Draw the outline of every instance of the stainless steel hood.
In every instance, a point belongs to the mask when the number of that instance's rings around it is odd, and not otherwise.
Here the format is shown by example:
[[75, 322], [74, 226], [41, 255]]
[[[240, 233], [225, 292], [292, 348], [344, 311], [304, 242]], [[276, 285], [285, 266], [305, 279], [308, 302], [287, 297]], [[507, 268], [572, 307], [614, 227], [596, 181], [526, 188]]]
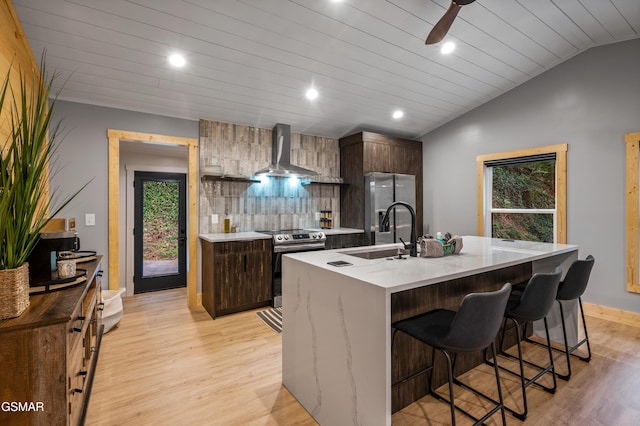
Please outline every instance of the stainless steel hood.
[[273, 129], [272, 134], [272, 163], [267, 167], [255, 172], [255, 175], [263, 175], [279, 177], [309, 177], [318, 175], [317, 172], [297, 166], [291, 164], [291, 140], [290, 125], [278, 123]]

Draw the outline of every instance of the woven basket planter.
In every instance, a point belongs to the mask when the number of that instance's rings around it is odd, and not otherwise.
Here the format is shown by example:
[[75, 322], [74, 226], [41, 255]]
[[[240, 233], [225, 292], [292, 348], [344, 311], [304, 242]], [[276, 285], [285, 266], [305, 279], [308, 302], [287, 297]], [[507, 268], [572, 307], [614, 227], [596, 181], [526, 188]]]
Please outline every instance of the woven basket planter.
[[13, 269], [0, 270], [0, 320], [17, 317], [23, 313], [29, 305], [29, 274], [28, 263], [25, 262], [21, 267]]

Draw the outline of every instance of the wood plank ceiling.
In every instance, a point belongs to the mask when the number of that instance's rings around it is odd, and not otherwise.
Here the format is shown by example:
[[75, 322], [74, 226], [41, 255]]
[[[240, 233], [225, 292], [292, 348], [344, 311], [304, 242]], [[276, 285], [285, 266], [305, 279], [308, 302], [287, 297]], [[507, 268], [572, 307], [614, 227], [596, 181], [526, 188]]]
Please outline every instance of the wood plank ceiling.
[[[363, 129], [416, 138], [523, 83], [558, 64], [594, 46], [640, 37], [640, 0], [480, 0], [462, 8], [447, 37], [458, 46], [452, 54], [442, 55], [440, 45], [424, 46], [425, 37], [450, 4], [446, 0], [180, 0], [12, 0], [37, 59], [46, 48], [47, 68], [60, 72], [58, 87], [68, 78], [60, 99], [189, 119], [207, 118], [268, 128], [279, 122], [291, 124], [293, 131], [337, 138]], [[186, 57], [187, 65], [177, 70], [167, 64], [167, 55], [178, 51]], [[312, 85], [320, 92], [315, 101], [308, 101], [303, 94]], [[393, 110], [402, 109], [406, 115], [398, 121], [390, 118]]]

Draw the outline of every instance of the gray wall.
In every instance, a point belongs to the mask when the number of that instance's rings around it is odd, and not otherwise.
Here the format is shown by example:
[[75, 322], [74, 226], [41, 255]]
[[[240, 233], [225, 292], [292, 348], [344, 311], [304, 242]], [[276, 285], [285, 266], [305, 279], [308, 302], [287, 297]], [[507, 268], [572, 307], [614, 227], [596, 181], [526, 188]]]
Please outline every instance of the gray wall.
[[[58, 101], [54, 110], [54, 121], [61, 120], [67, 132], [58, 150], [58, 166], [54, 165], [53, 170], [58, 169], [51, 178], [51, 188], [59, 187], [58, 194], [65, 195], [72, 193], [89, 180], [95, 178], [81, 194], [61, 212], [60, 216], [76, 218], [77, 231], [81, 240], [81, 249], [96, 250], [103, 255], [103, 269], [108, 270], [108, 149], [107, 129], [113, 129], [160, 134], [181, 137], [198, 138], [198, 121], [192, 121], [129, 111], [62, 101]], [[96, 227], [84, 227], [84, 217], [86, 213], [96, 213]], [[108, 278], [106, 272], [103, 281], [103, 288], [108, 287]], [[151, 154], [155, 149], [150, 144], [147, 148]]]
[[431, 231], [447, 231], [460, 234], [476, 235], [476, 155], [563, 143], [568, 143], [567, 205], [568, 243], [580, 245], [580, 258], [593, 253], [596, 262], [584, 301], [640, 313], [640, 295], [626, 292], [625, 259], [625, 152], [624, 133], [640, 132], [640, 39], [590, 49], [509, 92], [424, 136], [424, 189], [425, 215], [423, 219]]

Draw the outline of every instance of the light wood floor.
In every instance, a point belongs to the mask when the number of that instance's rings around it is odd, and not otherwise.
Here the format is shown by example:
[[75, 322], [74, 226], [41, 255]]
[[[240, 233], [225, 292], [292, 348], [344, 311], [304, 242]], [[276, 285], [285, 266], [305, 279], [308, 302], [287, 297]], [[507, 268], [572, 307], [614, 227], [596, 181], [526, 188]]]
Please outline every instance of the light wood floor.
[[[310, 425], [317, 424], [281, 384], [281, 337], [262, 323], [252, 311], [211, 319], [203, 308], [188, 310], [186, 288], [133, 296], [124, 299], [124, 315], [118, 327], [104, 336], [87, 417], [87, 425]], [[593, 358], [589, 364], [577, 360], [573, 361], [574, 377], [568, 382], [558, 381], [558, 390], [554, 396], [533, 387], [528, 388], [529, 416], [524, 425], [640, 425], [640, 329], [589, 317], [587, 321], [592, 342]], [[450, 423], [448, 406], [429, 396], [393, 415], [393, 425], [445, 425]], [[481, 365], [462, 378], [477, 386], [493, 386], [492, 369]], [[508, 404], [520, 404], [518, 382], [502, 374], [502, 382]], [[475, 413], [482, 409], [482, 402], [466, 393], [455, 396]], [[509, 426], [523, 423], [507, 415]], [[501, 424], [497, 415], [487, 424]], [[464, 416], [458, 415], [459, 424], [468, 424]], [[534, 358], [538, 355], [534, 347], [528, 354]], [[560, 369], [565, 365], [557, 354]]]

